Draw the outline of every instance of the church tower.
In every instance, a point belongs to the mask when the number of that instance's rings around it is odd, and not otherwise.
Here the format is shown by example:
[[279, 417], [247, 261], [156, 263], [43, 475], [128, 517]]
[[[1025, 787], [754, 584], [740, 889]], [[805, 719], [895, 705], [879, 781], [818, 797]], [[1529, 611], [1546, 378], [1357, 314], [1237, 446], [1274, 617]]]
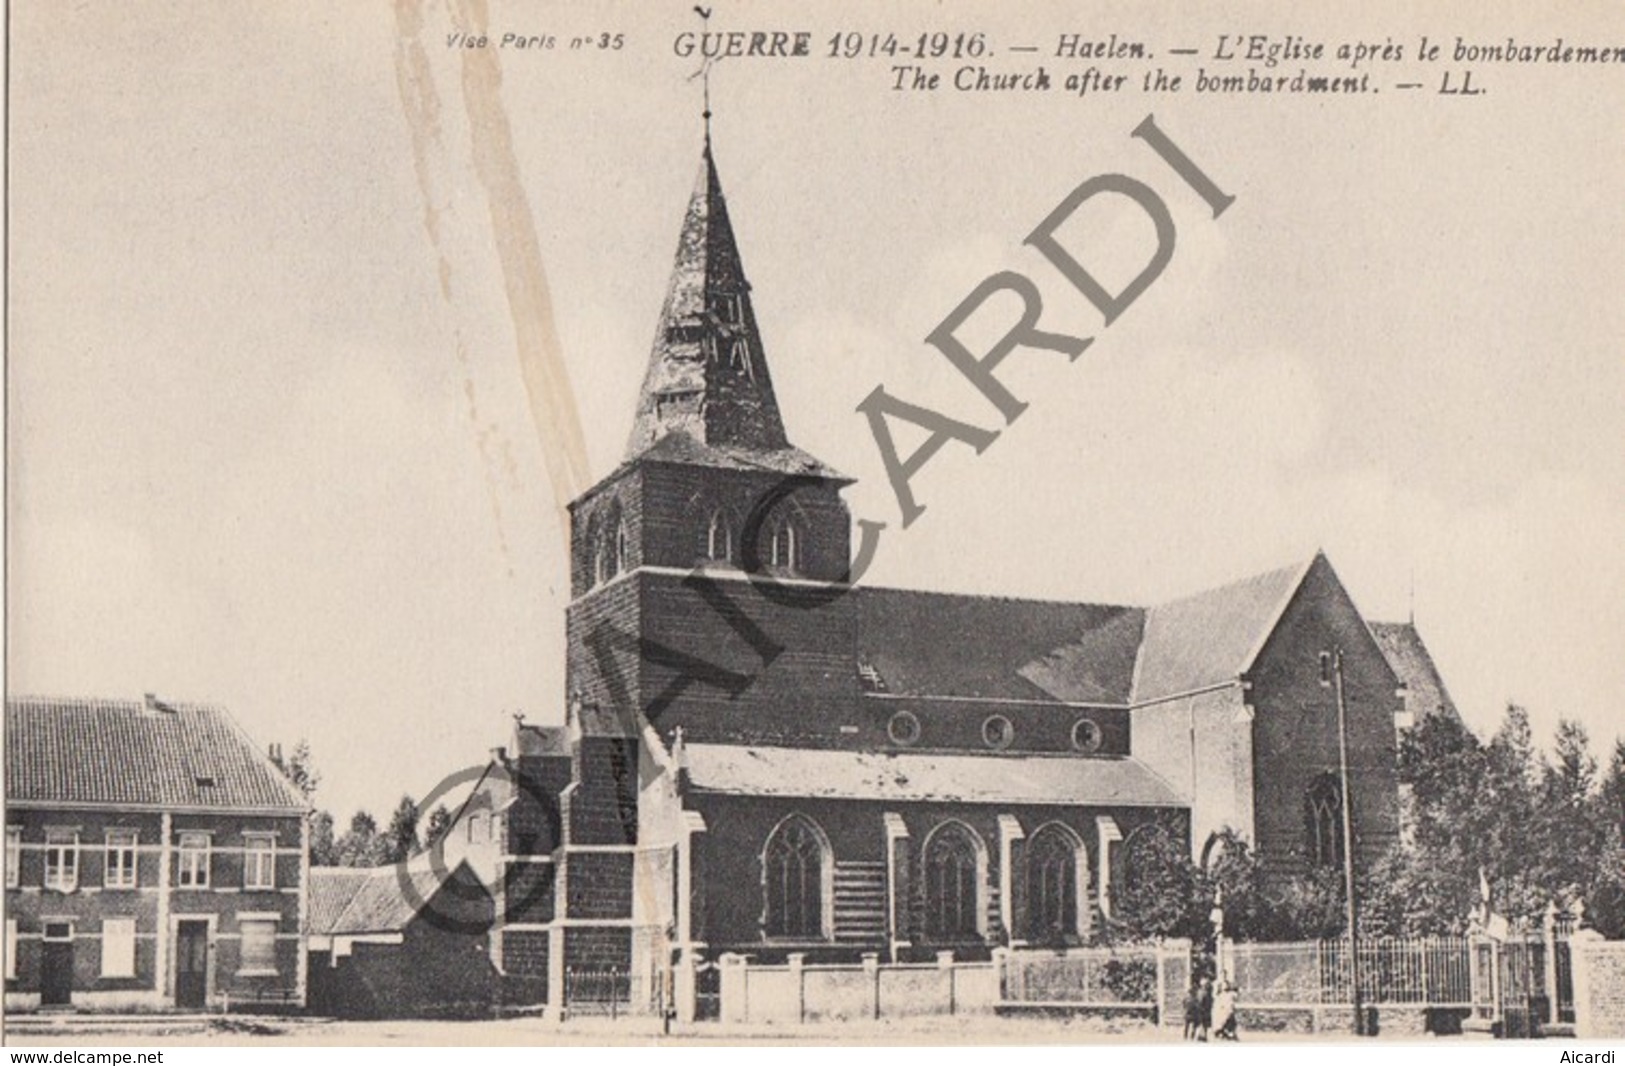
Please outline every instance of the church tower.
[[[738, 669], [749, 674], [762, 665], [734, 631], [709, 634], [709, 623], [725, 621], [691, 589], [679, 593], [680, 581], [700, 566], [738, 601], [761, 597], [745, 586], [746, 568], [782, 584], [844, 580], [850, 561], [850, 515], [838, 493], [851, 481], [789, 442], [744, 267], [708, 134], [696, 183], [683, 218], [676, 253], [622, 464], [571, 505], [572, 604], [569, 613], [569, 691], [573, 705], [609, 712], [625, 728], [658, 690], [644, 691], [660, 668], [626, 649], [633, 640], [656, 640], [713, 661], [743, 649]], [[609, 645], [621, 651], [619, 676], [604, 676]], [[754, 552], [744, 542], [754, 534]]]

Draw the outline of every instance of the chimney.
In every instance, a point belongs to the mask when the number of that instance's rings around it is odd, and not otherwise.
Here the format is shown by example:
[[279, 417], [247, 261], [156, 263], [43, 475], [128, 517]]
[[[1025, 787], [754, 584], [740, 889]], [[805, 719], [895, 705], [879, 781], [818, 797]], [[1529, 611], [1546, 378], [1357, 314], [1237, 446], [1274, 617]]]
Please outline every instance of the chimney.
[[507, 749], [503, 746], [498, 746], [490, 749], [491, 760], [499, 764], [506, 765], [507, 757]]
[[174, 714], [174, 707], [160, 699], [155, 693], [148, 692], [144, 694], [144, 713], [151, 714]]

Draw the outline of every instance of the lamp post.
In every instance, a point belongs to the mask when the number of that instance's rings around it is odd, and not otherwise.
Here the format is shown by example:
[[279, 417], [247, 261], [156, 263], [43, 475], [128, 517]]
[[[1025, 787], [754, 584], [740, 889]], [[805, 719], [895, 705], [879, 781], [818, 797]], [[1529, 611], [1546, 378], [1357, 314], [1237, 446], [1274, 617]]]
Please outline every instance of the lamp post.
[[1350, 975], [1356, 1035], [1365, 1035], [1361, 993], [1354, 868], [1351, 795], [1348, 758], [1347, 719], [1341, 648], [1334, 648], [1331, 657], [1332, 675], [1338, 718], [1338, 730], [1345, 899], [1350, 958]]

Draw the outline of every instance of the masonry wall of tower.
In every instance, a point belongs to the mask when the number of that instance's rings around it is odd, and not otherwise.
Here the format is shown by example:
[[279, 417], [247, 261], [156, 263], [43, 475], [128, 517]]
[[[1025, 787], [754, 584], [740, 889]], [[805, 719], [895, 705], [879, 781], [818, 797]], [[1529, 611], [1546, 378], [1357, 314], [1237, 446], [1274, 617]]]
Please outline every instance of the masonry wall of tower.
[[710, 466], [658, 463], [642, 469], [638, 503], [641, 558], [653, 565], [689, 569], [706, 561], [710, 554], [711, 519], [718, 514], [726, 521], [733, 562], [741, 563], [745, 524], [758, 511], [758, 551], [764, 563], [772, 560], [767, 542], [774, 516], [792, 515], [798, 524], [798, 576], [830, 582], [846, 576], [851, 549], [850, 512], [838, 494], [838, 482], [825, 481], [803, 485], [768, 508], [776, 489], [785, 483], [786, 475], [765, 471], [721, 469]]

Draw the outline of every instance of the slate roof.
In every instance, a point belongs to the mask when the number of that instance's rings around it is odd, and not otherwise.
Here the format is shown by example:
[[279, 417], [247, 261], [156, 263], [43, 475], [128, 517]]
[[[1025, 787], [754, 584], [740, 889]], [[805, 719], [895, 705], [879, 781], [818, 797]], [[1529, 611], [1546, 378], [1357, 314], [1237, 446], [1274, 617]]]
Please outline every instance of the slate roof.
[[1407, 689], [1406, 704], [1418, 722], [1429, 716], [1441, 714], [1460, 721], [1460, 715], [1449, 694], [1431, 656], [1414, 624], [1373, 622], [1368, 627], [1392, 669]]
[[858, 658], [879, 680], [865, 682], [866, 687], [898, 695], [994, 699], [1122, 703], [1128, 695], [1139, 629], [1137, 609], [1117, 606], [936, 593], [884, 588], [858, 587]]
[[727, 794], [860, 800], [1089, 806], [1181, 806], [1182, 801], [1169, 784], [1133, 758], [1087, 758], [1062, 756], [905, 753], [691, 744], [684, 751], [690, 786], [699, 791]]
[[785, 448], [788, 443], [769, 373], [743, 267], [709, 142], [707, 142], [697, 183], [684, 218], [667, 293], [640, 396], [627, 453], [629, 458], [639, 455], [672, 429], [684, 429], [697, 439], [715, 445], [730, 444], [771, 453]]
[[1271, 631], [1314, 560], [1260, 574], [1148, 609], [1133, 692], [1135, 704], [1167, 697], [1235, 679], [1250, 666], [1250, 658]]
[[296, 814], [308, 809], [306, 801], [222, 707], [205, 704], [105, 699], [20, 697], [6, 700], [5, 789], [7, 802], [58, 803], [121, 807], [277, 810]]
[[761, 471], [787, 475], [803, 474], [847, 482], [851, 480], [806, 452], [791, 445], [772, 449], [730, 444], [703, 443], [684, 429], [671, 429], [635, 458], [644, 461], [659, 461], [734, 470]]
[[315, 935], [329, 935], [400, 932], [430, 903], [456, 870], [437, 869], [428, 853], [408, 861], [404, 870], [398, 865], [365, 868], [315, 867], [310, 868], [309, 931]]

